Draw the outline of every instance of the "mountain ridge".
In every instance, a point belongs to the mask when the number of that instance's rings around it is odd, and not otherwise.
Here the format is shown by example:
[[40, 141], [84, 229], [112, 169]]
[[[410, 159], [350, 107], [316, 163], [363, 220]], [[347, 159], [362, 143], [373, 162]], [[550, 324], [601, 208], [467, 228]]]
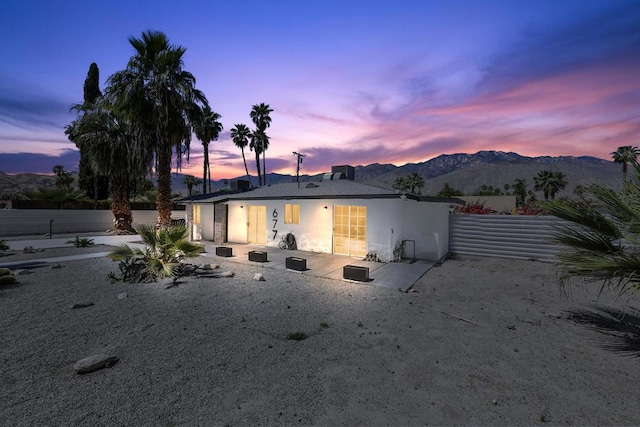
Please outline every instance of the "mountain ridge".
[[[436, 195], [445, 183], [469, 195], [482, 185], [503, 189], [506, 184], [512, 185], [516, 178], [525, 179], [529, 189], [533, 189], [534, 183], [533, 179], [539, 171], [547, 169], [565, 174], [569, 186], [558, 195], [570, 195], [576, 186], [597, 182], [619, 190], [622, 185], [621, 166], [611, 161], [589, 156], [545, 156], [529, 157], [513, 152], [486, 150], [471, 154], [465, 153], [443, 154], [427, 161], [396, 166], [388, 163], [376, 163], [355, 166], [355, 181], [390, 189], [397, 178], [415, 172], [421, 174], [426, 182], [422, 191], [423, 195]], [[52, 186], [56, 176], [29, 174], [8, 175], [0, 171], [0, 199], [11, 193], [34, 190], [42, 186]], [[267, 183], [295, 182], [295, 176], [285, 174], [271, 173], [267, 175]], [[183, 174], [173, 174], [172, 191], [187, 195], [186, 187], [182, 182]], [[237, 177], [212, 181], [213, 191], [222, 189], [233, 181], [246, 179], [246, 174]], [[322, 179], [323, 174], [304, 174], [299, 176], [301, 182], [316, 181]], [[257, 177], [251, 176], [253, 183], [257, 186]]]

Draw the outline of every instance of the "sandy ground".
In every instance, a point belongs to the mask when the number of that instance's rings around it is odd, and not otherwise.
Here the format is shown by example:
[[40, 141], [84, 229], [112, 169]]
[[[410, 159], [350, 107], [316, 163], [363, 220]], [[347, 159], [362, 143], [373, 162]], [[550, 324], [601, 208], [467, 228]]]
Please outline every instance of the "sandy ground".
[[[414, 287], [416, 292], [402, 293], [388, 289], [304, 276], [297, 273], [223, 261], [220, 269], [237, 273], [234, 278], [184, 279], [179, 285], [110, 283], [106, 274], [117, 269], [112, 260], [99, 259], [63, 262], [62, 268], [39, 267], [32, 274], [19, 276], [21, 285], [0, 287], [0, 423], [4, 425], [367, 425], [639, 425], [640, 417], [637, 389], [640, 379], [636, 324], [627, 325], [626, 341], [580, 321], [577, 310], [601, 313], [597, 307], [611, 307], [628, 313], [626, 319], [632, 324], [635, 303], [606, 293], [598, 299], [598, 287], [574, 286], [569, 296], [559, 288], [555, 266], [546, 263], [485, 258], [450, 259], [429, 271]], [[120, 358], [116, 366], [84, 375], [75, 374], [72, 364], [88, 355], [112, 351]], [[46, 250], [47, 256], [58, 256], [83, 249]], [[300, 341], [286, 339], [293, 332], [304, 332], [310, 337]], [[89, 301], [95, 305], [71, 310], [73, 304]], [[265, 281], [252, 280], [255, 272], [264, 273]], [[116, 298], [125, 291], [127, 299]], [[213, 261], [202, 257], [195, 262]]]

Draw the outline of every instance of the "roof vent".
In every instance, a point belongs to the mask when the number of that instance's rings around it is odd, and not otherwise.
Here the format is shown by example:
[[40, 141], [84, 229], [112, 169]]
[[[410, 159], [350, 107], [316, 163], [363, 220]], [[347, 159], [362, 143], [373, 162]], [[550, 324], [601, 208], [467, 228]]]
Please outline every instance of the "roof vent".
[[322, 181], [326, 181], [335, 180], [345, 179], [345, 174], [341, 172], [336, 172], [338, 173], [324, 173], [322, 176]]
[[319, 186], [313, 183], [308, 183], [306, 186], [306, 188], [316, 188]]

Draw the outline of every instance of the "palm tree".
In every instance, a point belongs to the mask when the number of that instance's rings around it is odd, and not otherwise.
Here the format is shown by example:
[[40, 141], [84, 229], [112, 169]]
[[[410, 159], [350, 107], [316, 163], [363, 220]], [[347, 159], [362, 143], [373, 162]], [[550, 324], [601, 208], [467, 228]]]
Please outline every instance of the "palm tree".
[[525, 204], [527, 193], [527, 184], [525, 179], [515, 178], [514, 184], [511, 188], [513, 189], [513, 193], [516, 197], [516, 206], [524, 206]]
[[545, 201], [551, 200], [555, 200], [555, 195], [561, 190], [565, 188], [567, 184], [564, 173], [559, 172], [555, 172], [547, 170], [542, 170], [538, 174], [534, 179], [535, 184], [534, 189], [536, 191], [543, 191]]
[[246, 125], [242, 124], [236, 124], [231, 130], [231, 137], [235, 145], [241, 149], [244, 164], [247, 177], [251, 186], [252, 184], [250, 176], [248, 171], [247, 164], [244, 152], [244, 148], [246, 148], [249, 143], [249, 138], [251, 137], [251, 133], [249, 129]]
[[105, 99], [99, 99], [91, 110], [85, 111], [83, 115], [71, 125], [68, 129], [82, 146], [93, 170], [97, 173], [108, 176], [112, 212], [114, 216], [114, 231], [133, 231], [132, 223], [133, 219], [129, 199], [129, 188], [132, 181], [139, 180], [145, 177], [149, 170], [152, 157], [152, 153], [147, 146], [136, 143], [128, 122], [119, 117], [116, 108]]
[[558, 228], [556, 236], [557, 241], [565, 245], [566, 249], [558, 254], [557, 258], [562, 262], [562, 284], [572, 277], [582, 277], [592, 281], [602, 281], [602, 288], [609, 286], [616, 287], [620, 294], [630, 290], [639, 291], [640, 284], [640, 165], [633, 163], [634, 173], [632, 180], [623, 182], [623, 189], [620, 193], [599, 184], [592, 184], [585, 187], [578, 203], [568, 200], [561, 200], [547, 203], [546, 207], [550, 213], [570, 222], [570, 225]]
[[639, 147], [631, 146], [621, 146], [614, 152], [610, 153], [615, 163], [622, 163], [623, 178], [623, 182], [627, 180], [627, 172], [629, 163], [637, 163], [637, 158], [640, 153]]
[[400, 191], [407, 191], [410, 187], [410, 186], [406, 177], [402, 177], [398, 176], [395, 180], [392, 186], [393, 189]]
[[198, 185], [197, 182], [196, 178], [192, 175], [185, 175], [183, 181], [184, 184], [187, 185], [188, 193], [189, 196], [191, 196], [194, 185]]
[[[408, 183], [409, 185], [413, 194], [421, 194], [421, 189], [424, 187], [425, 183], [423, 177], [417, 172], [413, 172], [407, 177]], [[416, 192], [416, 187], [418, 190], [418, 192]]]
[[122, 112], [130, 123], [136, 143], [149, 146], [153, 152], [158, 176], [157, 185], [158, 190], [157, 205], [159, 227], [166, 227], [170, 226], [172, 205], [171, 194], [171, 168], [173, 149], [176, 153], [176, 166], [180, 170], [183, 154], [188, 157], [193, 123], [197, 121], [207, 101], [203, 93], [195, 88], [195, 77], [183, 69], [184, 47], [171, 45], [164, 33], [150, 30], [143, 33], [141, 38], [130, 37], [129, 41], [134, 49], [134, 54], [130, 59], [125, 70], [119, 71], [108, 78], [107, 96], [114, 99], [115, 107]]
[[203, 195], [211, 191], [211, 182], [209, 156], [209, 143], [218, 139], [220, 133], [223, 129], [222, 124], [218, 121], [222, 118], [220, 115], [212, 111], [209, 105], [205, 105], [202, 110], [202, 113], [199, 120], [194, 123], [194, 128], [197, 138], [202, 142], [204, 151], [203, 172], [203, 177], [202, 182], [204, 183], [203, 190]]
[[259, 131], [255, 130], [257, 131], [252, 132], [250, 136], [250, 145], [249, 143], [250, 150], [254, 151], [256, 160], [256, 164], [258, 179], [258, 185], [261, 186], [263, 185], [263, 182], [260, 165], [260, 155], [262, 152], [262, 136]]
[[266, 185], [266, 174], [265, 153], [269, 145], [269, 138], [266, 134], [266, 130], [270, 125], [272, 120], [269, 114], [273, 111], [268, 104], [262, 103], [251, 106], [252, 110], [250, 116], [256, 127], [257, 139], [258, 139], [257, 143], [260, 144], [260, 150], [263, 156], [263, 178], [261, 182]]

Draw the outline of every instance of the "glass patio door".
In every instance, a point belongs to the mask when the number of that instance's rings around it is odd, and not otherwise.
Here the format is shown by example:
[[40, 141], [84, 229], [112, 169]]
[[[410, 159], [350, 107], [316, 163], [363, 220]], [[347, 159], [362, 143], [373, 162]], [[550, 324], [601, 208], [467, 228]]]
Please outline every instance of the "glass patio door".
[[343, 255], [365, 257], [367, 252], [366, 235], [366, 206], [344, 206], [336, 205], [334, 209], [333, 253]]

